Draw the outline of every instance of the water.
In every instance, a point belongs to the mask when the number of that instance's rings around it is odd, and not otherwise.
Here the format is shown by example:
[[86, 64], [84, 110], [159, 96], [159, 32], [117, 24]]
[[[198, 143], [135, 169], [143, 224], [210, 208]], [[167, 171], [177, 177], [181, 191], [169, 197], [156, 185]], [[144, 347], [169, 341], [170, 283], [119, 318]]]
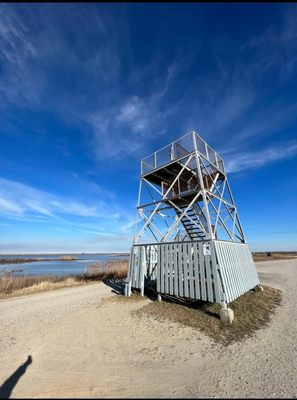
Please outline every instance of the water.
[[[10, 272], [15, 271], [15, 275], [56, 275], [61, 276], [78, 274], [84, 271], [89, 265], [107, 261], [128, 260], [129, 256], [116, 256], [105, 254], [62, 254], [54, 255], [41, 254], [35, 255], [31, 254], [21, 255], [0, 255], [0, 259], [27, 258], [46, 258], [54, 261], [37, 261], [25, 263], [4, 264], [0, 264], [0, 271]], [[60, 261], [59, 258], [65, 256], [69, 256], [77, 258], [77, 260], [65, 261]]]

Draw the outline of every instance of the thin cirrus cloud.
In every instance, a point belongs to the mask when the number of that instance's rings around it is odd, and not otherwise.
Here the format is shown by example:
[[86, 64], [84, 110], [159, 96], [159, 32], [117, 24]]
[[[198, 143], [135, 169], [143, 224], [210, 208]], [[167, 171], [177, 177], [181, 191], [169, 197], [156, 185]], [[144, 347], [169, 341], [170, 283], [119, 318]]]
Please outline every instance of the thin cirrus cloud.
[[297, 142], [291, 143], [281, 146], [276, 146], [264, 149], [264, 150], [245, 153], [238, 154], [233, 156], [230, 155], [227, 159], [226, 164], [226, 168], [228, 172], [233, 173], [249, 169], [255, 169], [263, 167], [273, 162], [279, 161], [285, 159], [289, 159], [297, 154]]
[[119, 113], [116, 118], [117, 123], [124, 123], [129, 124], [133, 132], [141, 132], [146, 129], [147, 129], [148, 125], [148, 120], [146, 115], [146, 111], [144, 102], [137, 96], [133, 96], [120, 108]]
[[[185, 96], [193, 98], [192, 115], [185, 123], [185, 131], [196, 129], [215, 146], [220, 147], [223, 152], [232, 147], [237, 152], [248, 151], [249, 147], [254, 147], [258, 140], [264, 138], [274, 140], [273, 136], [283, 129], [288, 127], [295, 119], [297, 104], [294, 97], [289, 100], [287, 83], [291, 80], [297, 61], [297, 10], [293, 7], [287, 7], [281, 17], [281, 24], [268, 27], [261, 33], [237, 45], [235, 38], [231, 39], [221, 38], [213, 41], [212, 50], [216, 65], [208, 74], [208, 79], [197, 78], [201, 92], [204, 96], [194, 96], [195, 84], [189, 89]], [[261, 163], [257, 162], [259, 168]]]
[[[82, 114], [82, 119], [91, 127], [92, 135], [92, 149], [95, 149], [94, 153], [96, 158], [100, 160], [110, 158], [120, 159], [136, 152], [142, 146], [146, 146], [152, 141], [164, 134], [165, 130], [160, 128], [167, 124], [168, 119], [178, 111], [178, 104], [174, 104], [170, 101], [165, 101], [167, 93], [174, 88], [174, 79], [177, 77], [181, 67], [180, 63], [175, 60], [168, 65], [165, 71], [161, 72], [161, 77], [155, 80], [150, 93], [144, 96], [134, 94], [130, 96], [117, 96], [119, 97], [116, 103], [99, 109], [94, 112]], [[145, 78], [149, 79], [154, 67], [150, 70], [145, 68]], [[131, 81], [137, 80], [137, 74], [132, 72], [130, 76]]]
[[153, 96], [150, 98], [143, 99], [138, 96], [132, 96], [116, 107], [111, 107], [108, 111], [102, 110], [87, 116], [86, 121], [91, 125], [93, 136], [92, 142], [96, 157], [99, 159], [114, 158], [119, 159], [136, 152], [142, 146], [146, 146], [150, 141], [165, 133], [160, 128], [165, 122], [167, 117], [175, 112], [176, 107], [168, 107], [162, 112], [157, 109], [165, 92], [157, 97]]
[[[18, 182], [0, 177], [1, 194], [0, 199], [0, 214], [6, 217], [6, 218], [13, 217], [25, 218], [36, 214], [45, 217], [54, 217], [64, 215], [82, 217], [89, 217], [106, 219], [107, 215], [106, 211], [111, 207], [107, 204], [98, 202], [96, 203], [100, 205], [86, 204], [61, 196], [46, 192]], [[114, 211], [108, 214], [108, 218], [118, 218], [120, 214]]]
[[[213, 144], [233, 146], [241, 149], [255, 143], [259, 136], [268, 136], [290, 122], [294, 113], [294, 106], [280, 108], [277, 103], [269, 107], [262, 103], [261, 83], [269, 71], [284, 81], [290, 77], [294, 69], [297, 27], [297, 13], [292, 7], [285, 10], [280, 28], [272, 27], [236, 46], [234, 38], [212, 39], [211, 44], [214, 61], [207, 73], [198, 73], [184, 87], [182, 94], [177, 90], [177, 85], [182, 82], [188, 71], [195, 63], [195, 53], [186, 56], [181, 52], [174, 54], [162, 70], [156, 70], [156, 61], [140, 68], [129, 67], [126, 74], [127, 93], [120, 84], [123, 72], [124, 48], [120, 33], [126, 32], [122, 22], [119, 30], [115, 29], [115, 22], [106, 14], [94, 13], [93, 24], [88, 24], [89, 11], [82, 6], [73, 7], [71, 18], [76, 22], [71, 24], [64, 8], [61, 12], [68, 22], [68, 28], [74, 35], [76, 44], [70, 44], [54, 9], [47, 5], [48, 17], [37, 8], [40, 22], [34, 21], [40, 31], [40, 36], [33, 35], [31, 26], [33, 11], [28, 9], [24, 15], [15, 8], [4, 4], [0, 8], [0, 54], [5, 78], [0, 83], [0, 93], [7, 101], [19, 103], [26, 100], [26, 106], [48, 107], [57, 112], [63, 113], [63, 117], [83, 124], [87, 143], [95, 160], [120, 159], [136, 153], [142, 147], [146, 147], [171, 127], [170, 119], [179, 114], [178, 120], [180, 135], [194, 129]], [[78, 73], [84, 83], [85, 97], [78, 93], [72, 96], [60, 90], [51, 97], [48, 89], [58, 86], [50, 83], [52, 78], [48, 74], [48, 70], [56, 70], [63, 58], [63, 65]], [[88, 53], [84, 36], [77, 33], [75, 25], [79, 26], [88, 38], [95, 34], [97, 39], [93, 52]], [[142, 82], [150, 84], [150, 90], [143, 94]], [[101, 96], [90, 96], [96, 86]], [[161, 61], [160, 52], [156, 51], [155, 60]], [[229, 54], [236, 60], [229, 62]], [[47, 64], [48, 69], [39, 67]], [[93, 97], [95, 102], [86, 101]], [[255, 56], [250, 57], [251, 50]], [[99, 107], [94, 106], [98, 100]]]

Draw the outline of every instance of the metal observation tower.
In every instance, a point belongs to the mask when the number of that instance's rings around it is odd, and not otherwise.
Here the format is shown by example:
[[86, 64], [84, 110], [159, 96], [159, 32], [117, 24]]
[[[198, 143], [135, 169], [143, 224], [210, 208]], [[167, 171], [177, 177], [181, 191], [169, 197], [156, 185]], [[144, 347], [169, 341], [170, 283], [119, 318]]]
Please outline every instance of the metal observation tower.
[[250, 250], [247, 244], [239, 218], [237, 208], [232, 195], [222, 158], [195, 132], [193, 131], [141, 160], [141, 172], [135, 232], [130, 258], [129, 269], [125, 292], [129, 297], [132, 288], [140, 289], [142, 296], [145, 287], [155, 283], [159, 295], [165, 294], [218, 303], [226, 308], [227, 304], [251, 289], [259, 285], [259, 280]]

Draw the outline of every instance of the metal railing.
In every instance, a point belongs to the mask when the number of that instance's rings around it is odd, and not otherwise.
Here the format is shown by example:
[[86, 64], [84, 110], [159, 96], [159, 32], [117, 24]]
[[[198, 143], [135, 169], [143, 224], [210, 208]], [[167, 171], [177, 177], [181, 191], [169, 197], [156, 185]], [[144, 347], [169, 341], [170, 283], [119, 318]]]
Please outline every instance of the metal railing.
[[224, 164], [222, 158], [200, 137], [197, 133], [193, 131], [185, 135], [179, 139], [164, 147], [141, 160], [141, 176], [150, 173], [152, 171], [181, 158], [195, 151], [197, 151], [205, 158], [217, 168], [224, 173]]

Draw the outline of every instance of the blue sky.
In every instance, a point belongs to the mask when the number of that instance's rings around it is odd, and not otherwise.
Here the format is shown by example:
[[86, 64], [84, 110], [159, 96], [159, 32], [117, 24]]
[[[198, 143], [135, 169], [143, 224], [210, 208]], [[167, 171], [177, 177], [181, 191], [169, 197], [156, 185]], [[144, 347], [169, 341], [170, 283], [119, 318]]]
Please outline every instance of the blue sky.
[[73, 4], [0, 4], [0, 253], [28, 252], [79, 252], [128, 251], [131, 244], [136, 207], [141, 158], [192, 130], [196, 131], [223, 157], [229, 172], [229, 179], [244, 230], [252, 250], [297, 250], [297, 182], [296, 178], [297, 166], [297, 5], [291, 4]]

